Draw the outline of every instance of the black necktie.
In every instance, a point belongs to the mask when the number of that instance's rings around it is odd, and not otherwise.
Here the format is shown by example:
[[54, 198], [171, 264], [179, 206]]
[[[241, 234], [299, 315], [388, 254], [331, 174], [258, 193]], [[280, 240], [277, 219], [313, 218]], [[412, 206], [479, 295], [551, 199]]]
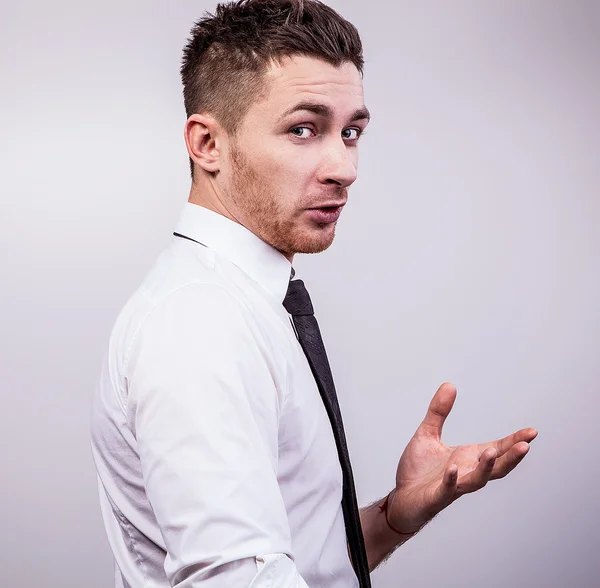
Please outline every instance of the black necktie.
[[325, 349], [309, 295], [302, 280], [291, 280], [283, 305], [292, 317], [301, 346], [308, 360], [332, 426], [343, 474], [343, 487], [342, 506], [347, 535], [353, 566], [359, 581], [360, 588], [370, 588], [371, 584], [365, 545], [361, 525], [352, 471], [343, 426], [342, 419], [331, 371]]

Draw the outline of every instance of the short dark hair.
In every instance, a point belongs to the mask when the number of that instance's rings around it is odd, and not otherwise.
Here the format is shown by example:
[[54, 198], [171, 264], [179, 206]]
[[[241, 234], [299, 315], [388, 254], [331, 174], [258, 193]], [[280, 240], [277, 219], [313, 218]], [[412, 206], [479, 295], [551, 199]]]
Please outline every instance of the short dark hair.
[[[239, 0], [232, 2], [218, 4], [214, 14], [207, 13], [195, 23], [183, 52], [181, 71], [186, 116], [203, 112], [211, 113], [230, 134], [234, 135], [252, 103], [263, 96], [265, 91], [264, 75], [271, 61], [280, 63], [283, 58], [298, 55], [319, 58], [335, 66], [351, 61], [362, 75], [364, 62], [362, 52], [362, 45], [357, 29], [334, 10], [318, 0]], [[190, 164], [193, 178], [193, 163], [190, 158]]]

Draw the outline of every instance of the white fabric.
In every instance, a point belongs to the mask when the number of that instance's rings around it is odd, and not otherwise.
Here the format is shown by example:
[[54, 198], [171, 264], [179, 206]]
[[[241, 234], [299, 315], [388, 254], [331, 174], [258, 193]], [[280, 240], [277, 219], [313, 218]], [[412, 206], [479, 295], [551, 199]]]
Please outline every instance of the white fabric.
[[115, 586], [126, 588], [217, 588], [350, 588], [359, 586], [348, 556], [341, 504], [342, 475], [331, 427], [310, 368], [295, 335], [290, 317], [282, 306], [292, 267], [285, 257], [241, 225], [203, 207], [186, 202], [175, 230], [206, 245], [174, 236], [122, 310], [112, 330], [93, 404], [91, 427], [93, 456], [97, 471], [102, 514], [116, 566]]

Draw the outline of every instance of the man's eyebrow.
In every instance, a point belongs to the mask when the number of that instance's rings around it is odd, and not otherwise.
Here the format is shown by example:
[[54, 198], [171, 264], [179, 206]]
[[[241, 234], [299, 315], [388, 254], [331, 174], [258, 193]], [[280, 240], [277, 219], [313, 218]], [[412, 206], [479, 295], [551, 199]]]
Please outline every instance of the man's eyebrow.
[[[298, 111], [308, 111], [325, 118], [332, 118], [333, 113], [330, 107], [324, 104], [313, 102], [300, 102], [284, 112], [280, 118], [281, 120]], [[370, 113], [366, 107], [362, 107], [358, 109], [351, 115], [350, 120], [354, 121], [357, 120], [370, 120]]]

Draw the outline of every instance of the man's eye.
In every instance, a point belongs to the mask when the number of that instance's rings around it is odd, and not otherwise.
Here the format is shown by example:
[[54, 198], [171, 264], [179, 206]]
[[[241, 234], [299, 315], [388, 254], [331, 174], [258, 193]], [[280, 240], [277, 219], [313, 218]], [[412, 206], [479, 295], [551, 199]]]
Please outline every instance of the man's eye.
[[300, 138], [308, 138], [310, 135], [305, 132], [306, 130], [309, 134], [312, 130], [308, 127], [300, 126], [299, 127], [295, 127], [290, 130], [291, 133]]
[[[358, 139], [361, 135], [362, 134], [360, 129], [356, 128], [350, 128], [344, 130], [343, 133], [345, 139], [354, 140]], [[351, 134], [354, 133], [354, 135]]]

